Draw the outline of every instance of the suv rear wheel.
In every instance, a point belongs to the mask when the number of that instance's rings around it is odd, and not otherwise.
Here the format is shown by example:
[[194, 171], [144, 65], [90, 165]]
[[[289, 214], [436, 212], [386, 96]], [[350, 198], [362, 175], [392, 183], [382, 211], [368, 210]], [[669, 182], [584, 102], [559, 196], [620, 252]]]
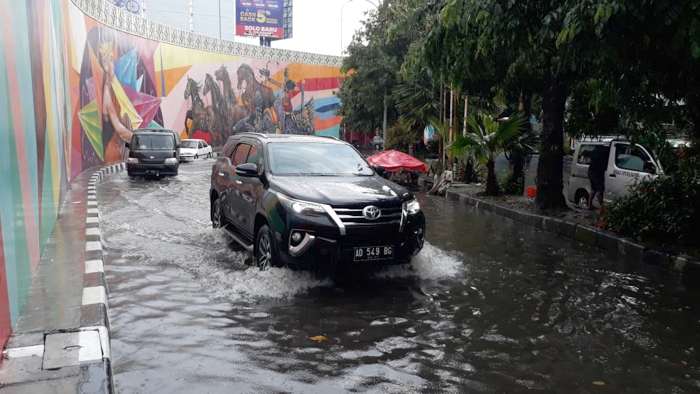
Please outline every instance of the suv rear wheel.
[[267, 225], [263, 225], [257, 232], [254, 253], [255, 263], [260, 270], [266, 270], [275, 265], [277, 260], [276, 246], [271, 231]]

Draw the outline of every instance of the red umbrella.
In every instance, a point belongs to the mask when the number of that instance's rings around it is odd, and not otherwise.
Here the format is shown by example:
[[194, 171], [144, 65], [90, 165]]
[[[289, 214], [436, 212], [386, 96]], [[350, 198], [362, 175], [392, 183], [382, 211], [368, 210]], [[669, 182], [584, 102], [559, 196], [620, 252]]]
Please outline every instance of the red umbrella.
[[409, 155], [399, 151], [393, 150], [388, 150], [386, 151], [382, 151], [367, 158], [367, 161], [373, 166], [383, 167], [387, 172], [395, 172], [403, 170], [428, 173], [428, 166], [421, 161]]

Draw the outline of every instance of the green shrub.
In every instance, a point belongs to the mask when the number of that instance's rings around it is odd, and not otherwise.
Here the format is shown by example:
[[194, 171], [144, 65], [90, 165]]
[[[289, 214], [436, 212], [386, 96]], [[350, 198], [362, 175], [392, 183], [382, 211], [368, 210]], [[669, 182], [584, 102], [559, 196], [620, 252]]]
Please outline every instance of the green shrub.
[[700, 226], [700, 160], [696, 157], [691, 159], [684, 160], [677, 171], [670, 175], [660, 177], [654, 180], [641, 182], [633, 187], [630, 194], [614, 202], [608, 209], [606, 215], [606, 224], [608, 228], [620, 234], [648, 242], [693, 246], [697, 246]]

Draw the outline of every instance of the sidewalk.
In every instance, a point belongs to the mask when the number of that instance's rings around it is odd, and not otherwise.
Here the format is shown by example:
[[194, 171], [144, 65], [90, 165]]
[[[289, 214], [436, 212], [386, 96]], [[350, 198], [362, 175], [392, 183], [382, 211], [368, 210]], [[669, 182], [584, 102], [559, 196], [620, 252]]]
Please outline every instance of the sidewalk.
[[476, 194], [482, 191], [482, 187], [471, 184], [454, 184], [446, 191], [446, 198], [464, 203], [474, 207], [478, 210], [490, 212], [558, 235], [588, 245], [595, 247], [616, 258], [622, 258], [633, 263], [656, 265], [666, 269], [679, 272], [689, 277], [700, 277], [700, 261], [689, 256], [675, 254], [665, 251], [658, 250], [625, 238], [611, 232], [596, 227], [598, 216], [596, 212], [577, 210], [570, 210], [558, 212], [550, 215], [543, 214], [534, 207], [525, 197], [510, 196], [487, 197]]
[[32, 279], [30, 293], [25, 307], [15, 327], [5, 350], [0, 368], [0, 392], [7, 393], [106, 393], [114, 391], [111, 375], [109, 340], [109, 321], [107, 311], [107, 293], [102, 258], [102, 248], [95, 186], [105, 174], [118, 171], [120, 164], [96, 171], [86, 171], [74, 180], [67, 192], [52, 234], [42, 254], [38, 270]]

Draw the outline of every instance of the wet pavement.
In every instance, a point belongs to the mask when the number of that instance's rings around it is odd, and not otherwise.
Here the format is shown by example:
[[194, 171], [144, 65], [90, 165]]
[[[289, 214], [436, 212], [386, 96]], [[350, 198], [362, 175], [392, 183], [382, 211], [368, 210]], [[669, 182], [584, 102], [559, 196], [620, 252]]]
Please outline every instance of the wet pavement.
[[245, 264], [246, 256], [221, 231], [210, 229], [208, 191], [212, 160], [181, 165], [179, 177], [159, 180], [129, 180], [124, 173], [107, 178], [98, 189], [109, 283], [114, 377], [119, 393], [289, 392], [320, 393], [348, 391], [371, 392], [616, 392], [690, 393], [700, 391], [700, 290], [686, 287], [677, 276], [648, 267], [628, 266], [591, 249], [515, 223], [501, 217], [476, 213], [456, 202], [422, 195], [420, 199], [428, 221], [427, 245], [410, 267], [395, 267], [368, 277], [339, 283], [280, 268], [262, 272]]

